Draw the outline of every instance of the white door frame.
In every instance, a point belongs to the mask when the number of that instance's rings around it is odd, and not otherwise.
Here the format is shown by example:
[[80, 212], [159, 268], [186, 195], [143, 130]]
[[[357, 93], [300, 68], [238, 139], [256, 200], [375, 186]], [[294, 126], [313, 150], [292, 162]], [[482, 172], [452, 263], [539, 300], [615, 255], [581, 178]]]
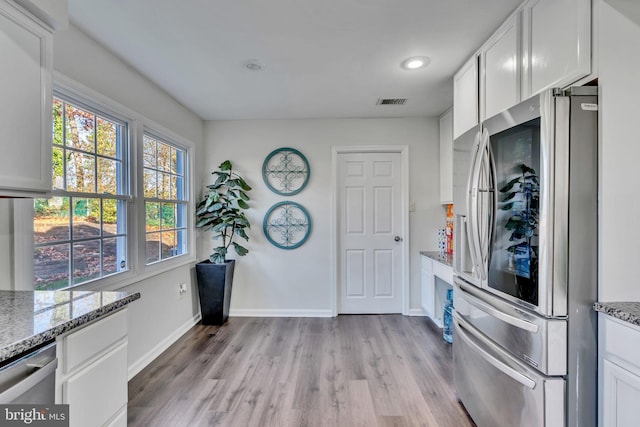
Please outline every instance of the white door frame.
[[362, 146], [332, 146], [331, 161], [331, 201], [332, 205], [331, 226], [332, 239], [331, 258], [331, 277], [332, 281], [331, 292], [331, 308], [333, 317], [337, 316], [340, 295], [338, 291], [339, 275], [338, 269], [339, 261], [338, 245], [339, 237], [338, 219], [340, 214], [338, 210], [338, 155], [348, 153], [400, 153], [402, 169], [401, 186], [401, 223], [400, 227], [402, 239], [401, 244], [402, 268], [402, 315], [409, 315], [409, 297], [410, 293], [409, 284], [409, 249], [410, 245], [409, 226], [409, 145], [364, 145]]

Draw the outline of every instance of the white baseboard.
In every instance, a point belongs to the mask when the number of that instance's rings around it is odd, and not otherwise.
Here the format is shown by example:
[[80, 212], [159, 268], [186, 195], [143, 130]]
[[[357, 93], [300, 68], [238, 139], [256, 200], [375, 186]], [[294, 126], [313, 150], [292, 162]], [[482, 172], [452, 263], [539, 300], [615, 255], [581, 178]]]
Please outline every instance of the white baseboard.
[[171, 334], [164, 339], [148, 352], [128, 367], [128, 380], [130, 380], [160, 355], [190, 329], [201, 320], [201, 315], [199, 313], [178, 328]]
[[427, 316], [426, 312], [423, 309], [419, 308], [417, 309], [413, 308], [415, 309], [410, 309], [408, 314], [406, 315], [411, 316], [422, 316], [422, 317]]
[[331, 310], [302, 310], [280, 309], [231, 309], [228, 316], [235, 317], [333, 317]]

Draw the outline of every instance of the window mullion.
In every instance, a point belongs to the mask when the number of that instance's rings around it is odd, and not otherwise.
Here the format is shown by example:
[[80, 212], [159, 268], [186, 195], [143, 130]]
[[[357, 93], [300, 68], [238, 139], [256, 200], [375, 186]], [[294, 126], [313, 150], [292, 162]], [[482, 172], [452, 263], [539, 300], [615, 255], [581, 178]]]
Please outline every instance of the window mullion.
[[96, 194], [98, 191], [98, 151], [98, 137], [97, 128], [98, 124], [97, 120], [97, 116], [93, 113], [93, 146], [94, 152], [92, 153], [94, 157], [94, 187]]

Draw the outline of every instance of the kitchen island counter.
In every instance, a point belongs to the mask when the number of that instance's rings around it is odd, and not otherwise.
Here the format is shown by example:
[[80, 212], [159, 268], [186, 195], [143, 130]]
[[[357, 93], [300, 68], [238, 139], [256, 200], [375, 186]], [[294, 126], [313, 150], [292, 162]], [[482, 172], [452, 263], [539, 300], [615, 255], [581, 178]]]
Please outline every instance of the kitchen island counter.
[[130, 303], [140, 298], [140, 292], [128, 292], [106, 291], [102, 292], [82, 291], [0, 291], [0, 365], [6, 361], [53, 340], [58, 336], [121, 309]]

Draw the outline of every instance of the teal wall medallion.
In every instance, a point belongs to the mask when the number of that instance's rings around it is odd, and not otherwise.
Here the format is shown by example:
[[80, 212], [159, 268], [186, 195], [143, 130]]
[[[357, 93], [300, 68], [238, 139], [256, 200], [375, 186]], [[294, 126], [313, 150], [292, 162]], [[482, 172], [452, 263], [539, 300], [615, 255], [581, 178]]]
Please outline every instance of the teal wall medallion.
[[307, 239], [311, 231], [311, 221], [309, 215], [304, 207], [297, 203], [288, 201], [284, 201], [275, 204], [269, 209], [264, 218], [263, 225], [263, 231], [268, 241], [275, 246], [282, 249], [294, 249], [300, 247]]
[[264, 182], [270, 190], [278, 194], [288, 196], [297, 194], [306, 186], [309, 179], [310, 171], [309, 163], [304, 155], [298, 150], [291, 148], [283, 147], [272, 151], [265, 159], [262, 168], [262, 174]]

